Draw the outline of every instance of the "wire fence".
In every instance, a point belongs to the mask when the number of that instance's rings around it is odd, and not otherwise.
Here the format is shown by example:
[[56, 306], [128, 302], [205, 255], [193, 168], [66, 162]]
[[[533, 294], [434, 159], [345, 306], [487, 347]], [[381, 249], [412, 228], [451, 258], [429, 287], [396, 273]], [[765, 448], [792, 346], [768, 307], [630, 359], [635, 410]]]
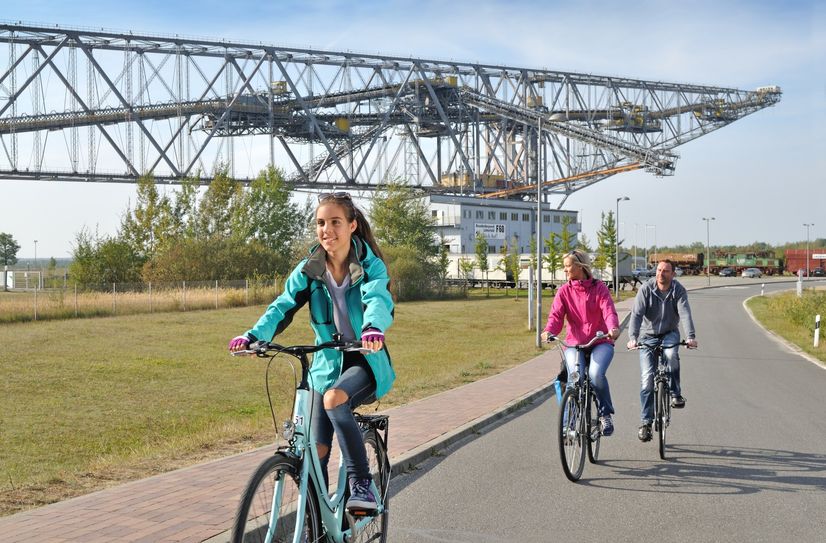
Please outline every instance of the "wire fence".
[[87, 286], [68, 285], [64, 287], [15, 289], [0, 293], [0, 323], [130, 314], [228, 308], [269, 303], [280, 293], [278, 279], [270, 280], [186, 281], [152, 283], [115, 283]]

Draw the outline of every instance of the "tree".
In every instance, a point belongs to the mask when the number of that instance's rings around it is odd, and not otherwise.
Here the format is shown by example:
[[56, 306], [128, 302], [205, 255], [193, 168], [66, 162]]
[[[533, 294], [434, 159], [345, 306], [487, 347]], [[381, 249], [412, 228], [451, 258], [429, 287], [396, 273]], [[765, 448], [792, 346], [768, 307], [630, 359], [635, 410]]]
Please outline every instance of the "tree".
[[7, 273], [6, 266], [17, 264], [17, 252], [19, 251], [20, 247], [11, 234], [5, 233], [0, 233], [0, 259], [4, 267], [3, 291], [7, 290]]
[[413, 247], [423, 260], [435, 257], [438, 253], [438, 248], [434, 234], [434, 222], [429, 209], [422, 197], [414, 192], [411, 187], [393, 181], [377, 191], [372, 202], [370, 214], [372, 227], [376, 237], [383, 245], [396, 246], [403, 245]]
[[542, 258], [551, 275], [552, 284], [555, 284], [555, 276], [556, 272], [561, 266], [564, 252], [563, 254], [560, 250], [560, 244], [559, 235], [552, 231], [549, 236], [544, 240], [545, 248], [547, 254]]
[[613, 267], [616, 255], [617, 235], [615, 220], [613, 211], [609, 211], [607, 214], [603, 212], [601, 216], [601, 225], [597, 235], [597, 255], [594, 261], [594, 266], [599, 270], [603, 271], [609, 266]]
[[579, 236], [576, 248], [581, 250], [586, 253], [591, 253], [592, 249], [590, 243], [590, 241], [585, 234]]
[[140, 271], [142, 260], [139, 256], [135, 254], [130, 245], [124, 241], [115, 237], [100, 237], [97, 233], [91, 234], [88, 230], [84, 229], [76, 235], [76, 240], [73, 249], [73, 261], [69, 268], [69, 272], [76, 283], [85, 286], [97, 285], [103, 283], [134, 282], [140, 280]]
[[[475, 247], [476, 265], [480, 271], [485, 273], [485, 279], [488, 279], [489, 264], [488, 257], [488, 242], [481, 231], [476, 233], [474, 249]], [[486, 296], [489, 297], [490, 291], [489, 280], [487, 283], [487, 291]]]
[[569, 230], [570, 225], [574, 223], [573, 217], [566, 215], [562, 217], [561, 224], [562, 227], [560, 235], [560, 250], [564, 255], [570, 252], [576, 247], [577, 241], [577, 236]]
[[500, 251], [501, 259], [496, 269], [503, 271], [506, 275], [506, 279], [512, 278], [514, 282], [515, 286], [516, 299], [518, 299], [518, 285], [519, 275], [521, 270], [520, 265], [520, 256], [518, 252], [518, 243], [514, 237], [510, 244], [506, 243], [503, 244]]
[[[283, 269], [274, 270], [279, 274], [288, 274], [290, 261], [305, 230], [308, 218], [298, 205], [290, 202], [291, 190], [284, 180], [282, 172], [278, 169], [271, 167], [261, 172], [251, 184], [247, 199], [247, 215], [245, 223], [233, 226], [245, 234], [245, 239], [254, 238], [277, 254], [285, 256]], [[236, 220], [242, 216], [238, 213]]]
[[215, 176], [198, 204], [196, 236], [200, 238], [216, 237], [221, 238], [244, 237], [244, 232], [238, 232], [237, 227], [244, 222], [247, 212], [244, 193], [241, 184], [229, 177], [226, 170], [221, 170]]
[[153, 256], [159, 244], [167, 242], [174, 236], [175, 222], [172, 205], [167, 197], [160, 194], [153, 177], [149, 175], [139, 177], [137, 185], [137, 199], [134, 210], [127, 209], [121, 221], [120, 238], [129, 245], [134, 253], [146, 260]]
[[459, 271], [462, 277], [465, 281], [466, 289], [469, 285], [470, 279], [472, 276], [475, 265], [473, 261], [469, 259], [461, 258], [458, 260]]
[[440, 248], [438, 258], [436, 262], [436, 265], [440, 288], [440, 293], [442, 294], [446, 291], [447, 277], [449, 273], [450, 260], [449, 255], [449, 248], [448, 244], [442, 235], [440, 238]]

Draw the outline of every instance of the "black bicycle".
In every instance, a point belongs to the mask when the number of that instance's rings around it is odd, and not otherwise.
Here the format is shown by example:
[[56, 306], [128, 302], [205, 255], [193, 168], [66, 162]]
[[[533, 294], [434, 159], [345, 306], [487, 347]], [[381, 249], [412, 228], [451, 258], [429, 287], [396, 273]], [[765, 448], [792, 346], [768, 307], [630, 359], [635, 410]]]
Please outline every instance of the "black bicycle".
[[666, 459], [667, 430], [671, 421], [671, 402], [672, 398], [669, 385], [671, 377], [671, 371], [664, 351], [679, 346], [689, 346], [684, 339], [675, 344], [669, 345], [658, 344], [654, 346], [637, 345], [636, 350], [644, 346], [652, 350], [657, 361], [657, 368], [654, 377], [655, 405], [653, 425], [653, 429], [658, 435], [659, 455], [661, 459]]
[[574, 371], [568, 378], [574, 384], [566, 390], [562, 398], [558, 422], [558, 437], [560, 457], [564, 473], [569, 480], [575, 482], [579, 480], [584, 469], [586, 449], [589, 462], [594, 463], [598, 461], [601, 433], [598, 410], [598, 405], [588, 370], [591, 358], [591, 348], [596, 341], [608, 336], [602, 332], [598, 332], [588, 343], [581, 345], [569, 345], [554, 336], [548, 336], [548, 342], [558, 341], [561, 345], [584, 353], [584, 375], [580, 375], [578, 371]]

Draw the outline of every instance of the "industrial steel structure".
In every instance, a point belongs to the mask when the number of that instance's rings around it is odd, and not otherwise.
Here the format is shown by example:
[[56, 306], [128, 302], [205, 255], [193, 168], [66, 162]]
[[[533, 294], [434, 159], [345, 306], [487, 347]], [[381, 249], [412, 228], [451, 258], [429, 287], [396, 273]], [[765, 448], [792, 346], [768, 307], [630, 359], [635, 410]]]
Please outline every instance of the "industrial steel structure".
[[280, 166], [295, 186], [321, 188], [333, 185], [367, 190], [394, 178], [433, 191], [500, 196], [535, 196], [538, 183], [544, 195], [566, 196], [618, 172], [642, 168], [661, 176], [675, 171], [676, 147], [779, 101], [781, 90], [773, 86], [747, 90], [484, 64], [281, 47], [260, 43], [114, 32], [101, 29], [35, 26], [8, 22], [0, 28], [0, 104], [0, 178], [131, 182], [148, 172], [159, 182], [178, 182], [187, 177], [205, 177], [224, 167], [236, 179], [248, 181], [269, 164]]

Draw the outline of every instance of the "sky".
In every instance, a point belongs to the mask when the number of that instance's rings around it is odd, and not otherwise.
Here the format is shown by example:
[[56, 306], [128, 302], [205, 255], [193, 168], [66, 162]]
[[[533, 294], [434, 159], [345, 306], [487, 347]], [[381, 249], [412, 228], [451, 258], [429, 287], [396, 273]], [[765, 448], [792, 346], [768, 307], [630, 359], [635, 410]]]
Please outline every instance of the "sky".
[[[455, 0], [339, 1], [164, 0], [123, 1], [2, 0], [1, 20], [216, 38], [272, 44], [475, 62], [747, 89], [776, 84], [784, 90], [781, 102], [677, 148], [679, 158], [674, 176], [659, 178], [641, 171], [618, 174], [569, 196], [563, 208], [580, 211], [584, 234], [594, 243], [602, 212], [615, 211], [617, 198], [629, 197], [619, 205], [619, 236], [627, 244], [670, 245], [709, 241], [714, 244], [782, 243], [806, 240], [808, 222], [810, 240], [826, 237], [826, 3], [814, 0], [660, 1]], [[121, 216], [135, 196], [134, 186], [97, 183], [58, 183], [0, 180], [0, 232], [11, 233], [21, 247], [17, 258], [32, 258], [36, 245], [38, 258], [70, 256], [75, 234], [85, 227], [103, 235], [116, 234]]]

